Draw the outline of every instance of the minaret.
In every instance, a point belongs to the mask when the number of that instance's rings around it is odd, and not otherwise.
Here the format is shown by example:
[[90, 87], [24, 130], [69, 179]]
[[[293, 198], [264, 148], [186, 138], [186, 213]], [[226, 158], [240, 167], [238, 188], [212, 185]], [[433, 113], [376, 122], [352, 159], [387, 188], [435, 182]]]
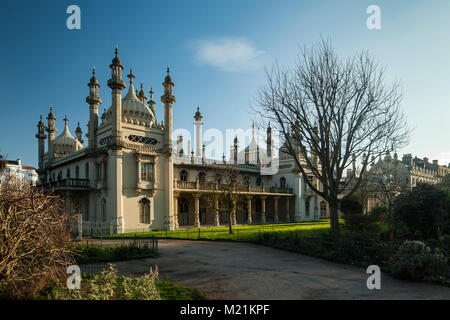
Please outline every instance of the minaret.
[[178, 156], [182, 157], [184, 153], [183, 147], [182, 146], [183, 140], [183, 136], [181, 135], [180, 134], [177, 138], [177, 143], [176, 152], [177, 156]]
[[84, 140], [82, 138], [82, 129], [80, 127], [80, 122], [78, 122], [78, 125], [75, 131], [76, 136], [78, 141], [82, 144], [83, 144]]
[[154, 121], [155, 123], [156, 124], [157, 124], [156, 117], [155, 108], [154, 106], [156, 103], [153, 98], [154, 92], [152, 88], [152, 86], [149, 92], [150, 94], [150, 99], [147, 103], [149, 104], [149, 106], [155, 117]]
[[234, 160], [233, 158], [234, 164], [237, 164], [238, 158], [238, 141], [237, 134], [234, 139], [234, 143], [233, 148], [234, 148], [233, 153]]
[[165, 218], [165, 223], [164, 228], [172, 230], [175, 228], [174, 217], [173, 188], [174, 190], [173, 179], [173, 160], [171, 155], [172, 153], [172, 134], [173, 126], [172, 121], [173, 105], [176, 101], [173, 91], [174, 84], [170, 75], [170, 69], [168, 66], [167, 71], [167, 75], [163, 83], [164, 89], [164, 94], [161, 98], [161, 100], [164, 104], [164, 134], [165, 154], [166, 158], [164, 162], [165, 181], [164, 185], [165, 191], [165, 206], [164, 210]]
[[52, 106], [51, 104], [50, 111], [47, 118], [48, 122], [48, 124], [46, 130], [48, 133], [48, 160], [50, 161], [52, 160], [54, 155], [53, 146], [53, 142], [55, 138], [55, 134], [57, 130], [55, 126], [55, 121], [56, 119], [52, 111]]
[[[89, 95], [86, 99], [86, 101], [89, 105], [89, 115], [88, 134], [86, 135], [88, 138], [88, 148], [96, 148], [97, 144], [98, 117], [98, 108], [101, 103], [102, 105], [102, 100], [99, 96], [99, 88], [100, 86], [95, 76], [95, 66], [92, 72], [92, 76], [88, 84], [89, 90]], [[79, 138], [80, 142], [83, 143], [81, 139]]]
[[46, 139], [45, 131], [45, 127], [44, 123], [42, 119], [42, 114], [41, 116], [37, 126], [38, 128], [38, 134], [37, 132], [36, 137], [38, 140], [38, 163], [39, 169], [43, 169], [43, 163], [45, 144], [44, 140]]
[[202, 149], [202, 163], [205, 163], [206, 157], [205, 148], [206, 150], [205, 144], [203, 144]]
[[270, 121], [267, 130], [267, 142], [266, 140], [267, 146], [267, 151], [266, 149], [267, 158], [270, 160], [272, 160], [272, 130], [270, 126]]
[[197, 107], [197, 111], [194, 116], [195, 122], [194, 121], [195, 129], [195, 137], [196, 147], [195, 145], [196, 151], [196, 157], [199, 158], [201, 157], [202, 147], [202, 115], [199, 110], [199, 107]]
[[173, 90], [174, 84], [170, 75], [170, 69], [171, 68], [167, 67], [167, 75], [163, 83], [164, 89], [164, 94], [161, 98], [161, 100], [164, 104], [164, 120], [165, 142], [165, 146], [171, 153], [172, 145], [172, 116], [173, 110], [172, 112], [173, 105], [176, 101], [176, 99], [173, 95]]
[[115, 55], [110, 66], [111, 70], [111, 79], [108, 80], [108, 85], [112, 90], [112, 104], [111, 102], [112, 110], [112, 135], [116, 143], [120, 140], [121, 129], [122, 111], [122, 97], [121, 92], [126, 86], [125, 82], [122, 79], [122, 73], [123, 67], [119, 58], [118, 57], [118, 48], [116, 47], [115, 51]]
[[141, 80], [140, 90], [138, 94], [138, 97], [141, 102], [145, 104], [146, 102], [146, 98], [145, 93], [143, 89], [143, 83]]

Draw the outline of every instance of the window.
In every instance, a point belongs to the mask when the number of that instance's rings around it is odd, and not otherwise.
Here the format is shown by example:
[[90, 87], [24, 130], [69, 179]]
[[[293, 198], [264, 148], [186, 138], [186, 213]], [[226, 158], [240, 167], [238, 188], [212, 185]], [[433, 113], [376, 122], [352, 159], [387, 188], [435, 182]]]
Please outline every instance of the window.
[[101, 209], [102, 219], [103, 222], [106, 222], [107, 213], [106, 212], [106, 199], [103, 198], [102, 201], [102, 205]]
[[89, 179], [89, 163], [86, 163], [85, 166], [85, 179]]
[[139, 202], [139, 219], [140, 223], [149, 224], [150, 224], [150, 203], [149, 199], [145, 198], [142, 198]]
[[321, 217], [325, 217], [327, 214], [327, 205], [325, 201], [321, 201], [320, 204], [320, 215]]
[[261, 186], [262, 182], [262, 180], [259, 176], [256, 181], [256, 185], [259, 186]]
[[187, 177], [188, 175], [186, 170], [182, 170], [180, 173], [180, 181], [187, 181]]
[[280, 179], [280, 188], [286, 188], [286, 178], [282, 177]]
[[308, 199], [305, 203], [305, 216], [309, 216], [310, 208], [310, 203]]
[[78, 179], [79, 179], [79, 166], [76, 166], [75, 173], [75, 178]]
[[207, 175], [203, 172], [201, 172], [198, 174], [198, 178], [200, 182], [205, 182], [206, 176]]
[[66, 175], [68, 180], [69, 178], [70, 180], [70, 168], [68, 168], [67, 171]]
[[89, 219], [89, 200], [86, 200], [86, 208], [84, 217], [84, 221], [88, 221]]
[[141, 178], [140, 176], [141, 181], [152, 181], [153, 179], [153, 164], [151, 163], [141, 163], [141, 173], [140, 171], [141, 176]]

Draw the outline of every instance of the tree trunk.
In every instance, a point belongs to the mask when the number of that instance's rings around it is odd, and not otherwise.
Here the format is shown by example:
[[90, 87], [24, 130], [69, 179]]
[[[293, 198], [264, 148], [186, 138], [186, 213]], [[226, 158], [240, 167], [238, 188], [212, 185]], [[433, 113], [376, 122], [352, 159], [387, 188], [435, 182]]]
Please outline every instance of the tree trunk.
[[232, 214], [233, 208], [229, 207], [228, 219], [229, 221], [229, 234], [233, 234], [232, 221]]
[[330, 201], [329, 205], [330, 207], [330, 222], [331, 232], [334, 234], [339, 234], [339, 224], [338, 207], [338, 203], [333, 201]]

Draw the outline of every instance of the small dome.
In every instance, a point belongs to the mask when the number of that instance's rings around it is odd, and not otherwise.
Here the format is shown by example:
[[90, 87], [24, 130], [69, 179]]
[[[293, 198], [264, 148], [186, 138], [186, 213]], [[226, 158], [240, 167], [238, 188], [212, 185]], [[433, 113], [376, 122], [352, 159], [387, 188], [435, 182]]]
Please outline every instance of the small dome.
[[194, 116], [194, 117], [195, 120], [199, 120], [203, 118], [201, 112], [199, 111], [199, 107], [197, 107], [197, 110]]
[[83, 146], [78, 139], [73, 137], [70, 133], [69, 131], [67, 122], [68, 122], [67, 118], [65, 118], [65, 127], [63, 132], [53, 141], [54, 149], [55, 154], [60, 155], [68, 154], [79, 150], [83, 149]]

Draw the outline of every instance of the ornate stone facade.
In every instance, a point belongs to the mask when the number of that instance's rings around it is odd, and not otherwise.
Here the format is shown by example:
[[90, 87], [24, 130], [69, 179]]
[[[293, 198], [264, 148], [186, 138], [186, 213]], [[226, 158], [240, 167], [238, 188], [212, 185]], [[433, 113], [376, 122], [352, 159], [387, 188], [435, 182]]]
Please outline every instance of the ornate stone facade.
[[[194, 116], [196, 131], [196, 155], [190, 153], [190, 142], [186, 153], [182, 147], [182, 137], [178, 137], [176, 148], [172, 151], [172, 140], [173, 106], [176, 101], [173, 90], [174, 84], [168, 67], [163, 86], [161, 101], [164, 105], [164, 122], [158, 123], [155, 114], [154, 91], [150, 89], [150, 98], [147, 102], [142, 83], [140, 92], [135, 91], [133, 83], [135, 76], [130, 68], [127, 94], [122, 99], [122, 92], [127, 86], [122, 79], [123, 68], [117, 50], [110, 66], [111, 76], [107, 83], [111, 90], [111, 104], [99, 118], [99, 107], [102, 103], [99, 90], [100, 85], [95, 75], [95, 68], [88, 84], [89, 94], [86, 100], [89, 106], [89, 119], [87, 137], [87, 146], [83, 146], [82, 129], [78, 126], [74, 137], [69, 133], [67, 116], [63, 132], [56, 138], [56, 121], [52, 107], [47, 118], [47, 127], [41, 120], [38, 125], [38, 142], [39, 174], [42, 187], [53, 189], [66, 197], [67, 208], [83, 217], [84, 233], [100, 228], [106, 233], [115, 233], [171, 229], [189, 226], [218, 225], [227, 223], [229, 216], [205, 206], [205, 201], [216, 190], [217, 172], [228, 166], [233, 166], [249, 184], [238, 191], [243, 200], [232, 215], [234, 224], [311, 221], [328, 216], [328, 205], [307, 187], [303, 177], [295, 167], [295, 160], [285, 155], [274, 157], [271, 142], [271, 131], [268, 127], [267, 152], [253, 141], [238, 154], [237, 138], [232, 148], [235, 152], [229, 162], [205, 159], [205, 148], [201, 140], [203, 117], [198, 109]], [[278, 164], [279, 170], [272, 174], [262, 174], [261, 157], [271, 159]], [[45, 153], [45, 139], [48, 139], [47, 149]]]

